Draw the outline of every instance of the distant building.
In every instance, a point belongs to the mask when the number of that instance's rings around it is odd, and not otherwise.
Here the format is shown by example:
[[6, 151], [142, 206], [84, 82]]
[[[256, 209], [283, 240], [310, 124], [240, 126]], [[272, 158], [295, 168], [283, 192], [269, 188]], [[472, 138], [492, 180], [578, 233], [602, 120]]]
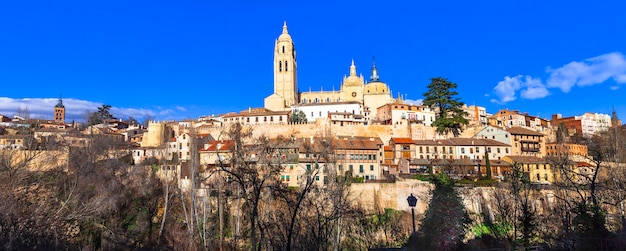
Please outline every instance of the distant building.
[[54, 122], [58, 124], [65, 124], [65, 106], [63, 105], [62, 98], [59, 98], [59, 100], [57, 104], [55, 105], [54, 110]]
[[546, 138], [544, 134], [522, 127], [516, 126], [507, 129], [491, 125], [486, 127], [476, 135], [478, 138], [491, 139], [507, 144], [511, 146], [512, 152], [510, 155], [533, 156], [541, 157], [545, 155], [545, 144]]
[[551, 124], [557, 127], [562, 123], [568, 130], [569, 136], [578, 135], [583, 137], [588, 138], [594, 135], [599, 132], [606, 131], [609, 129], [612, 124], [611, 122], [611, 118], [608, 114], [590, 113], [585, 113], [582, 115], [576, 116], [564, 117], [560, 114], [555, 114], [552, 116], [552, 120]]
[[421, 106], [403, 103], [401, 102], [396, 102], [392, 103], [389, 103], [379, 107], [377, 113], [377, 121], [382, 124], [389, 125], [398, 125], [421, 124], [427, 126], [431, 126], [435, 119], [435, 114], [434, 110], [426, 106]]

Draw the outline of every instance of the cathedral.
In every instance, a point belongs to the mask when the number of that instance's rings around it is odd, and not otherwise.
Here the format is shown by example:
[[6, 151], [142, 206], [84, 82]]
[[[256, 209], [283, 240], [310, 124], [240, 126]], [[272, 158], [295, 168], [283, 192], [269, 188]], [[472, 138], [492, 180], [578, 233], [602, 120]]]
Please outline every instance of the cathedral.
[[358, 102], [363, 105], [365, 110], [369, 110], [372, 117], [376, 117], [376, 112], [377, 108], [395, 101], [387, 84], [380, 80], [376, 66], [374, 62], [372, 66], [370, 80], [366, 83], [362, 75], [357, 75], [356, 67], [353, 60], [350, 68], [349, 75], [344, 77], [339, 90], [323, 91], [314, 91], [300, 92], [298, 88], [297, 79], [297, 66], [295, 46], [293, 41], [288, 32], [287, 26], [285, 21], [282, 31], [275, 43], [274, 54], [274, 93], [264, 99], [264, 107], [269, 110], [274, 111], [290, 111], [294, 106], [321, 103], [329, 105], [334, 103], [353, 102]]

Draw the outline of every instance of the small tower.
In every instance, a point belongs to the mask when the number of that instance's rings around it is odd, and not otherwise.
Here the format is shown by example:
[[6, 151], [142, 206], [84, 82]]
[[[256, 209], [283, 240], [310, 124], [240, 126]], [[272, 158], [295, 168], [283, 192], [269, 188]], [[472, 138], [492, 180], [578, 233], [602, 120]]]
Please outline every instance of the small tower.
[[616, 112], [614, 108], [613, 108], [612, 112], [611, 121], [611, 127], [612, 127], [616, 128], [622, 126], [621, 121], [618, 117]]
[[371, 73], [370, 82], [380, 82], [380, 77], [379, 79], [378, 73], [375, 62], [375, 58], [373, 57]]
[[55, 105], [54, 110], [54, 122], [57, 123], [61, 124], [65, 124], [65, 108], [62, 102], [62, 98], [60, 96], [58, 103]]

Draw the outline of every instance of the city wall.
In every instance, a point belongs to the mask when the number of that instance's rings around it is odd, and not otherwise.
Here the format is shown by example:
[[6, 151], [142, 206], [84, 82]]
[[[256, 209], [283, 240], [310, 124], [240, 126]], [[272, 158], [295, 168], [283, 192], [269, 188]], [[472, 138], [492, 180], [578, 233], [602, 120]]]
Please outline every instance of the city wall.
[[[386, 143], [393, 137], [418, 139], [434, 139], [445, 138], [445, 136], [438, 135], [433, 127], [428, 127], [421, 125], [347, 125], [331, 124], [326, 121], [319, 121], [299, 124], [269, 124], [249, 125], [248, 127], [252, 128], [255, 137], [263, 135], [272, 138], [279, 136], [293, 136], [301, 138], [306, 138], [318, 136], [352, 136], [377, 137]], [[224, 137], [220, 136], [229, 127], [225, 126], [221, 127], [200, 127], [195, 130], [200, 134], [210, 134], [216, 139]], [[471, 127], [464, 130], [460, 137], [473, 137], [481, 128]], [[451, 135], [446, 137], [453, 137]]]
[[[370, 212], [382, 211], [385, 208], [389, 208], [406, 211], [410, 212], [411, 208], [408, 205], [407, 199], [411, 193], [418, 198], [417, 204], [415, 210], [416, 215], [424, 214], [428, 208], [434, 187], [434, 185], [430, 183], [418, 180], [407, 180], [409, 179], [391, 183], [355, 183], [350, 185], [350, 192], [351, 200], [365, 209]], [[484, 212], [492, 217], [493, 213], [497, 211], [494, 193], [499, 193], [510, 194], [509, 190], [503, 188], [485, 187], [458, 187], [457, 190], [462, 199], [464, 205], [470, 215], [476, 215]], [[556, 200], [552, 190], [547, 189], [545, 190], [538, 190], [533, 199], [533, 202], [540, 213], [542, 209], [554, 204]]]

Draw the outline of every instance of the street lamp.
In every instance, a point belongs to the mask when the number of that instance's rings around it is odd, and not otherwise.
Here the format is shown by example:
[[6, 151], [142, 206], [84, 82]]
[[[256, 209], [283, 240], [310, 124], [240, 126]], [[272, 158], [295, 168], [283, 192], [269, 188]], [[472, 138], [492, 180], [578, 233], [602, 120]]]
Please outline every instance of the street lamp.
[[416, 230], [415, 224], [414, 209], [416, 205], [417, 199], [417, 198], [411, 193], [409, 197], [407, 199], [409, 206], [410, 207], [411, 207], [412, 214], [412, 218], [413, 234], [415, 234]]

